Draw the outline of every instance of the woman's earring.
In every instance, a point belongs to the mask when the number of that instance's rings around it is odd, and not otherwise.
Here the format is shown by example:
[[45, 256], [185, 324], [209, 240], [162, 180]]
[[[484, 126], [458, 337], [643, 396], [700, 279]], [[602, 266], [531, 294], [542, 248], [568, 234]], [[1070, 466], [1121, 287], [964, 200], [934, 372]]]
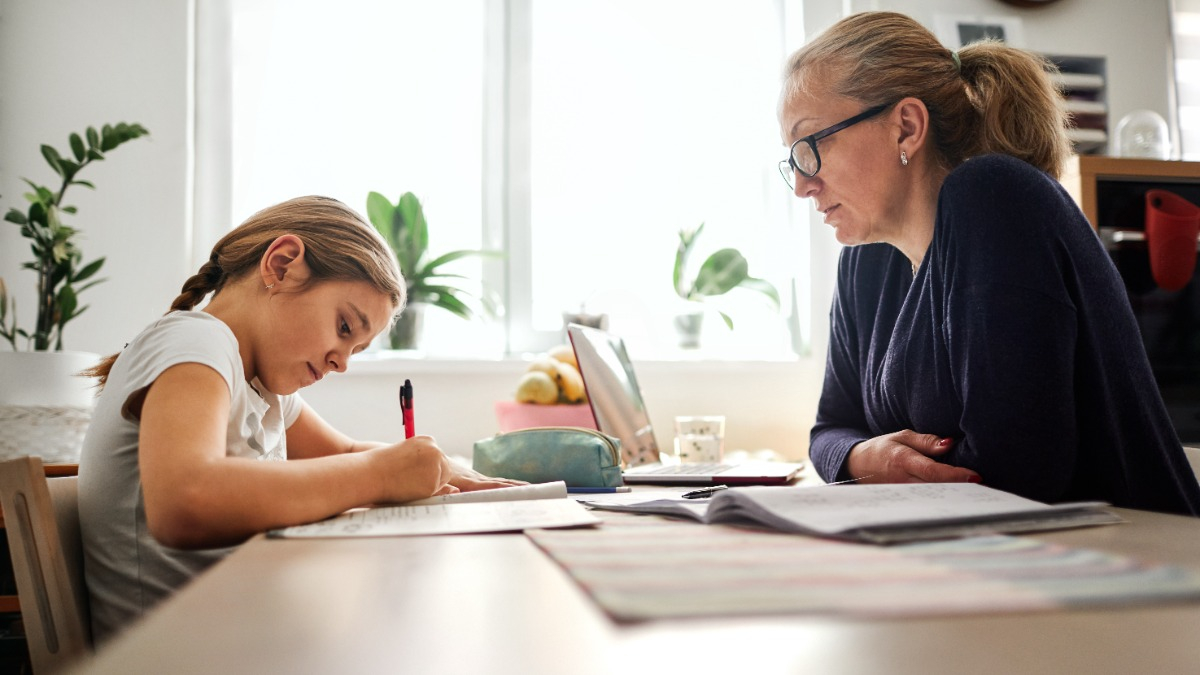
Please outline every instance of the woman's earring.
[[271, 283], [273, 284], [266, 285], [265, 288], [267, 291], [275, 286], [275, 283]]
[[907, 166], [909, 162], [905, 151], [902, 150], [900, 154], [900, 159], [902, 166]]

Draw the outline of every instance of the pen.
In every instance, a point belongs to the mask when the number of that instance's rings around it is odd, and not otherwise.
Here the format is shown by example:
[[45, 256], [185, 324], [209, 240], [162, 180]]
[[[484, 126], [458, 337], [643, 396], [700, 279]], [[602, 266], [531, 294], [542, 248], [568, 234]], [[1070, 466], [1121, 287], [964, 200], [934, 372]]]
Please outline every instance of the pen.
[[576, 487], [570, 486], [566, 489], [568, 493], [578, 493], [582, 494], [597, 493], [626, 493], [631, 492], [631, 488], [627, 486], [613, 487]]
[[715, 485], [709, 487], [701, 488], [684, 493], [680, 496], [685, 499], [694, 499], [710, 497], [717, 492], [728, 489], [728, 486], [724, 485]]
[[412, 438], [415, 434], [415, 424], [413, 406], [413, 388], [410, 380], [406, 379], [400, 390], [400, 399], [406, 439]]

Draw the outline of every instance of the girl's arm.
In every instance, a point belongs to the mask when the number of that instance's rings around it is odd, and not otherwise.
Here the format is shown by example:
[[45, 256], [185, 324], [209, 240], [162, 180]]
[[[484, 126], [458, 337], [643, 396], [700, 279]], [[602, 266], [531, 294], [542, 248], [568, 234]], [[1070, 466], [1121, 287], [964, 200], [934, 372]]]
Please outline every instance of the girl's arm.
[[226, 456], [226, 439], [230, 402], [227, 384], [216, 371], [194, 362], [169, 367], [148, 389], [140, 414], [139, 463], [149, 532], [162, 544], [178, 548], [207, 548], [230, 545], [270, 529], [316, 521], [354, 507], [383, 502], [407, 501], [456, 490], [448, 483], [455, 475], [447, 458], [428, 437], [416, 437], [401, 444], [295, 462], [262, 461]]
[[[357, 452], [385, 447], [384, 443], [365, 441], [356, 441], [335, 429], [305, 403], [301, 413], [287, 431], [288, 459], [302, 459]], [[526, 484], [522, 481], [486, 476], [451, 461], [451, 476], [449, 484], [463, 491], [470, 491]]]
[[342, 433], [329, 424], [306, 403], [302, 403], [301, 413], [287, 430], [287, 441], [288, 459], [306, 459], [361, 451], [384, 447], [385, 443], [366, 441], [357, 441]]

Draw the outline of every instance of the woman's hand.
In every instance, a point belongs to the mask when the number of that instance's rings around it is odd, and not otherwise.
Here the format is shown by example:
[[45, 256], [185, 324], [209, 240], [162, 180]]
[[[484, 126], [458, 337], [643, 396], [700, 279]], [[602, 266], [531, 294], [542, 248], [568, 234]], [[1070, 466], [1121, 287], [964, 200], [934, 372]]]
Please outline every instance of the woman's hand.
[[931, 434], [919, 434], [909, 429], [873, 438], [855, 445], [847, 457], [847, 469], [852, 477], [862, 483], [964, 482], [982, 482], [979, 474], [969, 469], [947, 465], [932, 459], [947, 452], [953, 446], [953, 438], [940, 438]]

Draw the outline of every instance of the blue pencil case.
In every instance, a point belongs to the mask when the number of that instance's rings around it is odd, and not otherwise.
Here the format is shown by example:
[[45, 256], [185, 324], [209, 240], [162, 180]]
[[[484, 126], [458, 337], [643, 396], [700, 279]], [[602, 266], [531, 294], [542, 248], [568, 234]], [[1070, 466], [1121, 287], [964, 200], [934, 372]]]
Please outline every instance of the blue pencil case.
[[615, 487], [623, 485], [620, 461], [620, 440], [595, 430], [579, 427], [536, 427], [511, 431], [480, 440], [474, 444], [472, 465], [475, 470], [486, 475], [539, 483], [563, 480], [568, 487]]

